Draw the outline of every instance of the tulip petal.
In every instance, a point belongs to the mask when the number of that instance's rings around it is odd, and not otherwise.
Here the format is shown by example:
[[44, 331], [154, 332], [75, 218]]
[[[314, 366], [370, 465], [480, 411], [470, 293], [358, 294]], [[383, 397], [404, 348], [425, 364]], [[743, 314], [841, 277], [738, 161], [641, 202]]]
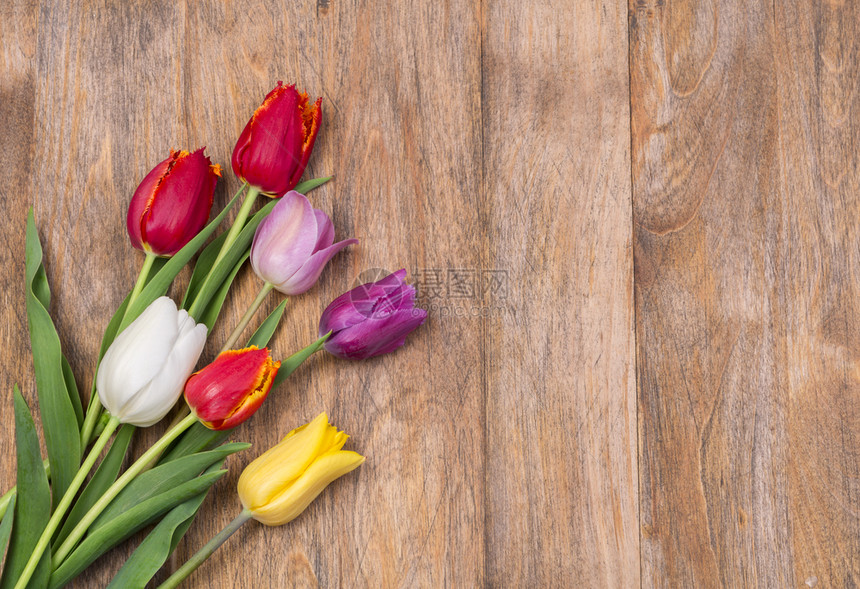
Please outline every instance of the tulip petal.
[[354, 359], [363, 359], [391, 352], [404, 344], [406, 336], [425, 321], [427, 314], [425, 310], [419, 308], [398, 310], [393, 313], [371, 316], [364, 321], [334, 334], [325, 344], [326, 351], [343, 358]]
[[175, 404], [182, 392], [185, 383], [195, 367], [206, 341], [207, 329], [204, 324], [194, 326], [194, 322], [186, 313], [180, 334], [161, 370], [149, 384], [130, 399], [123, 409], [124, 416], [117, 415], [126, 423], [141, 427], [147, 427], [161, 420]]
[[325, 310], [321, 316], [320, 323], [319, 335], [323, 336], [330, 331], [336, 332], [364, 321], [373, 314], [377, 308], [387, 306], [383, 301], [393, 296], [400, 306], [404, 296], [409, 297], [409, 289], [404, 291], [406, 270], [401, 269], [375, 282], [360, 285], [335, 299]]
[[266, 452], [256, 459], [243, 471], [238, 483], [239, 496], [244, 506], [253, 509], [267, 503], [288, 484], [300, 476], [319, 453], [320, 448], [326, 439], [330, 427], [326, 413], [321, 413], [303, 429], [285, 437], [283, 441]]
[[386, 297], [381, 297], [373, 307], [372, 312], [372, 316], [379, 316], [392, 313], [398, 310], [415, 308], [415, 290], [414, 286], [406, 283], [402, 283], [399, 288], [395, 288]]
[[321, 124], [322, 116], [322, 97], [318, 98], [312, 105], [308, 104], [308, 95], [302, 92], [299, 104], [303, 121], [303, 141], [301, 155], [299, 163], [290, 178], [288, 189], [295, 187], [298, 184], [308, 162]]
[[253, 186], [261, 188], [265, 193], [278, 197], [296, 184], [291, 182], [291, 178], [298, 170], [299, 176], [304, 169], [302, 162], [304, 158], [303, 146], [305, 142], [301, 104], [302, 98], [293, 86], [284, 86], [280, 83], [266, 97], [263, 103], [255, 112], [239, 139], [232, 158], [234, 170], [238, 176]]
[[335, 235], [333, 223], [327, 214], [320, 210], [315, 209], [313, 210], [317, 223], [317, 240], [314, 248], [314, 252], [317, 252], [330, 246], [334, 243], [334, 237]]
[[[251, 128], [253, 120], [253, 116], [246, 124], [238, 139], [231, 157], [231, 164], [235, 175], [244, 182], [246, 180], [242, 171], [244, 155], [248, 148], [251, 135]], [[262, 186], [261, 189], [265, 190]]]
[[330, 426], [325, 439], [320, 448], [320, 454], [324, 454], [340, 450], [345, 444], [349, 437], [345, 432], [337, 430], [335, 426]]
[[100, 364], [97, 377], [97, 388], [101, 402], [113, 416], [117, 416], [129, 399], [154, 378], [164, 364], [178, 335], [178, 328], [175, 321], [176, 307], [172, 300], [167, 297], [160, 297], [151, 304], [124, 330], [116, 338], [105, 354]]
[[282, 283], [295, 273], [312, 254], [317, 240], [317, 222], [310, 203], [306, 197], [294, 191], [286, 194], [275, 206], [269, 215], [261, 222], [256, 231], [251, 250], [251, 261], [254, 271], [264, 280], [274, 284]]
[[337, 243], [315, 253], [291, 276], [287, 280], [280, 284], [275, 284], [275, 288], [279, 291], [289, 296], [293, 296], [301, 294], [310, 289], [316, 282], [324, 268], [331, 258], [344, 248], [350, 245], [359, 243], [357, 239], [349, 239]]
[[260, 407], [270, 390], [281, 362], [273, 362], [267, 348], [259, 349], [253, 346], [242, 350], [229, 350], [221, 353], [215, 361], [193, 375], [185, 385], [185, 398], [192, 410], [204, 425], [210, 429], [219, 430], [232, 428], [248, 418]]
[[160, 179], [153, 191], [147, 207], [140, 218], [140, 227], [141, 239], [146, 249], [158, 255], [171, 255], [178, 251], [202, 229], [208, 219], [212, 204], [215, 186], [218, 178], [211, 165], [210, 159], [203, 154], [203, 148], [192, 153], [182, 152], [176, 155], [172, 164]]
[[141, 182], [132, 197], [126, 219], [127, 229], [133, 247], [142, 250], [144, 249], [141, 227], [141, 220], [161, 179], [167, 172], [176, 155], [172, 151], [170, 156], [155, 166], [145, 177]]
[[356, 452], [337, 450], [325, 454], [314, 460], [295, 482], [288, 486], [284, 490], [265, 505], [251, 509], [254, 519], [265, 525], [271, 526], [282, 525], [294, 519], [303, 512], [312, 501], [331, 483], [338, 478], [355, 469], [364, 462], [365, 458]]

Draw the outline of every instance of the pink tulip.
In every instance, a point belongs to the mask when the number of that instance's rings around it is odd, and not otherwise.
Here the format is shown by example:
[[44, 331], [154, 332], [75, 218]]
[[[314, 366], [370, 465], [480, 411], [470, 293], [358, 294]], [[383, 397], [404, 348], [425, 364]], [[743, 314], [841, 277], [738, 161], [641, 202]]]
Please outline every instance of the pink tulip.
[[359, 243], [355, 238], [334, 243], [334, 230], [332, 222], [326, 214], [313, 208], [305, 196], [295, 191], [290, 191], [277, 203], [271, 212], [258, 226], [251, 249], [251, 264], [256, 274], [263, 280], [273, 285], [276, 290], [291, 296], [300, 294], [308, 290], [314, 285], [326, 264], [335, 254], [348, 245]]

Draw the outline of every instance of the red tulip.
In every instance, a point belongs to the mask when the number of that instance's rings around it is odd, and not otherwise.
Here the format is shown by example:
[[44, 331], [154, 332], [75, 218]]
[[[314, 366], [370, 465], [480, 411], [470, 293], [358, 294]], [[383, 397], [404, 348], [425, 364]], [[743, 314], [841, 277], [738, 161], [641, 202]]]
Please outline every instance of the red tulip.
[[160, 256], [169, 256], [175, 254], [195, 236], [204, 226], [209, 217], [216, 183], [221, 174], [220, 166], [211, 164], [210, 159], [203, 154], [205, 147], [193, 152], [171, 150], [170, 157], [158, 164], [142, 181], [131, 200], [127, 216], [127, 228], [133, 246], [146, 252]]
[[277, 86], [268, 94], [262, 104], [255, 112], [239, 137], [232, 156], [233, 173], [268, 196], [279, 197], [297, 185], [304, 171], [312, 151], [322, 118], [321, 97], [310, 105], [307, 93], [299, 93], [293, 85], [285, 86], [279, 81]]
[[233, 428], [247, 419], [260, 407], [272, 386], [281, 362], [273, 362], [267, 348], [259, 349], [255, 346], [239, 350], [231, 350], [223, 352], [210, 364], [191, 376], [185, 386], [185, 398], [190, 408], [202, 423], [210, 429], [221, 430]]

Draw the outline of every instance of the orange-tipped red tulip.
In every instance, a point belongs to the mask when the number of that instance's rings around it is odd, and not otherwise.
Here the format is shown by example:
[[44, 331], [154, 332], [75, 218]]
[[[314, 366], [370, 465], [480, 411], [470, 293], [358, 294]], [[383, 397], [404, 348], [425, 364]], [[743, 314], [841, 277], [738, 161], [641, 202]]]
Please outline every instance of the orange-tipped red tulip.
[[229, 350], [221, 353], [213, 362], [190, 377], [185, 386], [185, 398], [192, 411], [203, 424], [210, 429], [217, 430], [229, 429], [237, 426], [255, 413], [268, 395], [281, 363], [273, 361], [267, 348], [259, 349], [255, 346], [240, 350]]
[[279, 81], [277, 86], [268, 94], [260, 107], [256, 110], [239, 137], [232, 156], [233, 171], [238, 177], [268, 196], [280, 197], [297, 185], [309, 160], [322, 119], [321, 97], [311, 104], [306, 93], [299, 93], [293, 85], [285, 86]]
[[213, 201], [213, 196], [217, 180], [221, 176], [220, 166], [211, 164], [210, 159], [203, 154], [205, 147], [193, 152], [171, 150], [170, 156], [153, 168], [140, 184], [131, 200], [127, 216], [127, 228], [133, 246], [148, 253], [160, 256], [170, 256], [177, 252], [199, 233], [208, 219]]

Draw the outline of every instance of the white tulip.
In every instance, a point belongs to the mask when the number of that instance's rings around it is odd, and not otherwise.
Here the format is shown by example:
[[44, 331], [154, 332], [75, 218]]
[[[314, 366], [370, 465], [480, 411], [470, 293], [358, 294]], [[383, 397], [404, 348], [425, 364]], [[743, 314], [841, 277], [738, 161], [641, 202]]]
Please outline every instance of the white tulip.
[[169, 297], [160, 297], [154, 301], [124, 330], [118, 335], [105, 354], [98, 369], [97, 388], [102, 405], [121, 422], [146, 428], [162, 419], [177, 401], [200, 356], [206, 340], [207, 329], [204, 324], [197, 325], [185, 310], [177, 310], [175, 303]]

